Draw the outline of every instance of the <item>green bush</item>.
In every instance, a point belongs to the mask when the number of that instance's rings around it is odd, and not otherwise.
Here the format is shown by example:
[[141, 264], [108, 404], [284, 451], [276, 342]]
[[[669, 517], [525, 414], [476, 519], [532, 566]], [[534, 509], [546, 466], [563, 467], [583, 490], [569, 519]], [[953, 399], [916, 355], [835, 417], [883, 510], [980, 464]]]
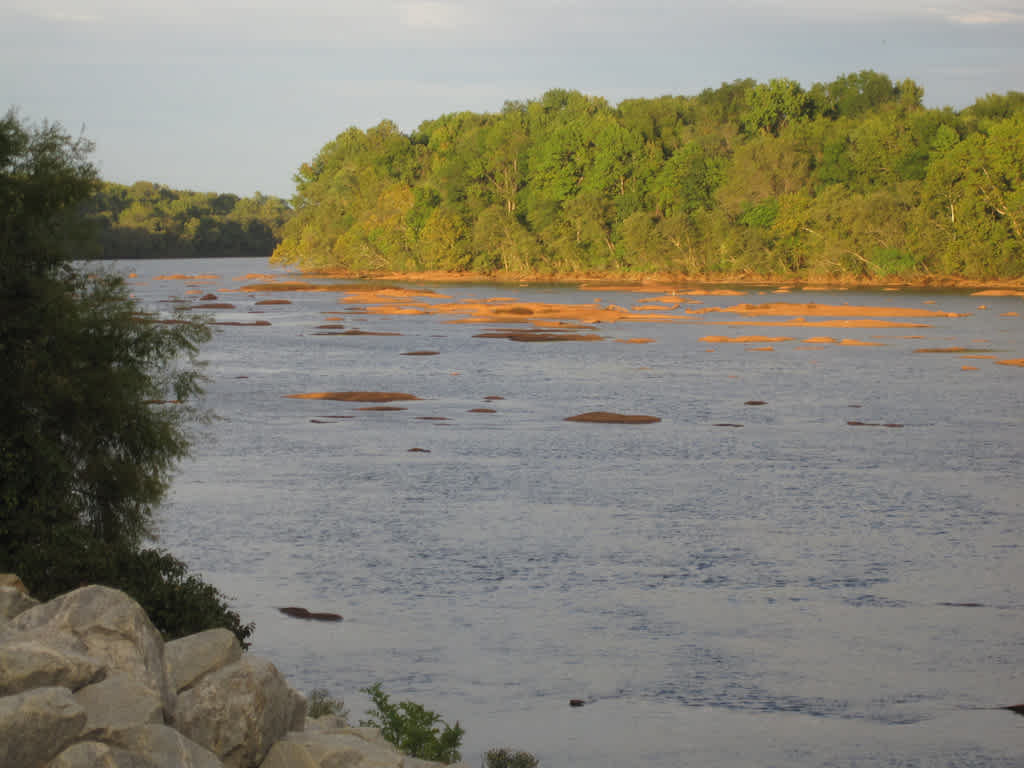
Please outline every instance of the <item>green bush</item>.
[[[369, 695], [375, 707], [369, 711], [367, 719], [360, 721], [360, 725], [379, 728], [384, 738], [406, 754], [416, 758], [449, 764], [461, 760], [460, 748], [465, 731], [457, 721], [453, 727], [444, 722], [439, 715], [414, 702], [404, 701], [396, 705], [390, 702], [389, 697], [382, 689], [381, 682], [361, 690]], [[438, 728], [439, 724], [443, 726], [443, 730]]]
[[332, 698], [327, 690], [322, 688], [316, 688], [309, 693], [307, 704], [307, 716], [314, 719], [325, 716], [338, 716], [347, 724], [349, 713], [342, 700]]
[[483, 764], [484, 768], [537, 768], [539, 761], [535, 756], [528, 752], [521, 750], [513, 750], [505, 748], [489, 749], [485, 754]]

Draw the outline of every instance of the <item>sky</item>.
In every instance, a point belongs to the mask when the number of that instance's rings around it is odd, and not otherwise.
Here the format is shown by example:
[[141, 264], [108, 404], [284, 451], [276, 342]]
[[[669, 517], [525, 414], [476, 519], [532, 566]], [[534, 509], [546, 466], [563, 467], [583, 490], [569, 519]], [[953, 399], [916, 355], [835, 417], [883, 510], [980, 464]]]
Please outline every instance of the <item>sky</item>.
[[866, 69], [923, 85], [926, 106], [962, 109], [984, 95], [1024, 89], [1024, 0], [515, 0], [0, 0], [0, 110], [15, 107], [23, 120], [56, 122], [96, 143], [93, 159], [104, 179], [127, 184], [146, 179], [180, 189], [292, 197], [294, 173], [326, 143], [351, 126], [366, 129], [387, 119], [409, 134], [424, 121], [457, 111], [496, 112], [508, 101], [538, 99], [550, 88], [576, 89], [616, 104], [622, 99], [693, 94], [741, 78], [789, 78], [807, 86]]

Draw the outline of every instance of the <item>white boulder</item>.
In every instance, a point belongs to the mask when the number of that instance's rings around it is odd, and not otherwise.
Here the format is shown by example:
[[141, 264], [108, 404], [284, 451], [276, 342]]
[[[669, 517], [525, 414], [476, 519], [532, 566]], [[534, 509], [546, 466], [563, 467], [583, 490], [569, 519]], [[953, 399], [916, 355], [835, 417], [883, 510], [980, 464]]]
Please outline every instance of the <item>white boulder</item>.
[[11, 696], [0, 698], [0, 768], [26, 768], [43, 764], [77, 739], [86, 723], [86, 711], [76, 703], [68, 689], [55, 687], [44, 687]]
[[237, 638], [230, 630], [218, 628], [201, 632], [165, 643], [164, 651], [165, 661], [172, 690], [179, 692], [190, 687], [203, 676], [235, 662], [241, 658], [242, 650]]
[[231, 768], [256, 768], [265, 757], [273, 744], [284, 736], [301, 717], [295, 711], [298, 701], [280, 672], [268, 660], [247, 656], [235, 663], [203, 677], [192, 687], [179, 694], [175, 716], [175, 725], [179, 731], [216, 754]]
[[159, 693], [166, 716], [174, 711], [174, 694], [169, 685], [164, 663], [164, 644], [161, 636], [138, 603], [121, 591], [101, 586], [88, 586], [73, 591], [30, 609], [19, 615], [5, 625], [5, 634], [15, 631], [24, 639], [37, 639], [53, 647], [67, 649], [94, 658], [112, 669], [129, 674]]

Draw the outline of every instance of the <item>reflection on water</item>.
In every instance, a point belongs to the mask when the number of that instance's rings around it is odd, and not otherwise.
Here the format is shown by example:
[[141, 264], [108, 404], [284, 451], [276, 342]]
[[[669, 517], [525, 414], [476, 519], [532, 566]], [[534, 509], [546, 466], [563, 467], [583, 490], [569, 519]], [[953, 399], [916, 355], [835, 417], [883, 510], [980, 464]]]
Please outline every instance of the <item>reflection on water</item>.
[[[513, 746], [534, 751], [545, 766], [734, 766], [1023, 765], [1024, 720], [993, 707], [1024, 702], [1024, 555], [1021, 551], [1024, 427], [1024, 369], [949, 354], [919, 354], [919, 347], [984, 349], [1000, 360], [1024, 356], [1020, 297], [974, 298], [964, 292], [815, 292], [816, 304], [929, 308], [966, 316], [925, 318], [926, 328], [831, 328], [827, 335], [882, 345], [805, 344], [822, 331], [656, 321], [600, 323], [601, 342], [525, 343], [475, 335], [511, 326], [452, 323], [447, 315], [354, 314], [366, 302], [334, 293], [226, 293], [245, 272], [272, 272], [263, 261], [139, 262], [136, 292], [147, 303], [185, 294], [189, 280], [154, 281], [155, 274], [219, 274], [201, 288], [237, 305], [218, 320], [271, 322], [263, 327], [223, 326], [206, 350], [209, 407], [219, 418], [201, 429], [194, 458], [182, 466], [162, 515], [161, 542], [233, 597], [244, 618], [257, 621], [253, 652], [271, 657], [298, 688], [327, 687], [359, 716], [368, 702], [358, 690], [379, 679], [393, 695], [418, 701], [467, 726], [465, 758], [473, 766], [487, 747]], [[504, 296], [526, 301], [638, 305], [638, 295], [547, 286], [445, 285], [435, 289], [457, 299]], [[399, 411], [358, 410], [370, 404], [286, 399], [285, 394], [345, 390], [405, 392], [420, 396]], [[567, 423], [565, 417], [594, 410], [658, 416], [660, 423], [637, 425]], [[773, 295], [750, 288], [744, 296], [699, 297], [701, 307], [807, 299], [807, 294]], [[282, 604], [343, 613], [340, 625], [305, 623], [277, 613]], [[796, 337], [755, 352], [763, 344], [709, 343], [702, 336], [754, 334]], [[315, 335], [327, 316], [347, 328], [401, 335]], [[654, 343], [614, 344], [640, 336]], [[272, 297], [291, 304], [255, 304]]]

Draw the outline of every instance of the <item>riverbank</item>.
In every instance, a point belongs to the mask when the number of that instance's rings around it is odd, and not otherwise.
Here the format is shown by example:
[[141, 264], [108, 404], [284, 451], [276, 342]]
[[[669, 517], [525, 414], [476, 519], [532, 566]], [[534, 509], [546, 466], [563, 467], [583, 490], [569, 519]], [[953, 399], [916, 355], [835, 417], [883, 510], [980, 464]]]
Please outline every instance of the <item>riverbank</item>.
[[568, 275], [528, 274], [489, 274], [474, 272], [425, 271], [419, 272], [405, 272], [383, 271], [378, 272], [322, 269], [314, 270], [298, 269], [298, 273], [308, 277], [332, 279], [430, 283], [482, 283], [504, 285], [559, 284], [589, 286], [600, 286], [605, 288], [658, 290], [685, 287], [740, 285], [753, 288], [821, 290], [876, 289], [898, 289], [1017, 290], [1024, 292], [1024, 278], [1014, 279], [974, 280], [951, 276], [931, 276], [913, 280], [811, 280], [803, 278], [780, 278], [740, 274], [713, 276], [699, 278], [675, 276], [663, 273], [638, 276], [615, 274], [582, 273]]

